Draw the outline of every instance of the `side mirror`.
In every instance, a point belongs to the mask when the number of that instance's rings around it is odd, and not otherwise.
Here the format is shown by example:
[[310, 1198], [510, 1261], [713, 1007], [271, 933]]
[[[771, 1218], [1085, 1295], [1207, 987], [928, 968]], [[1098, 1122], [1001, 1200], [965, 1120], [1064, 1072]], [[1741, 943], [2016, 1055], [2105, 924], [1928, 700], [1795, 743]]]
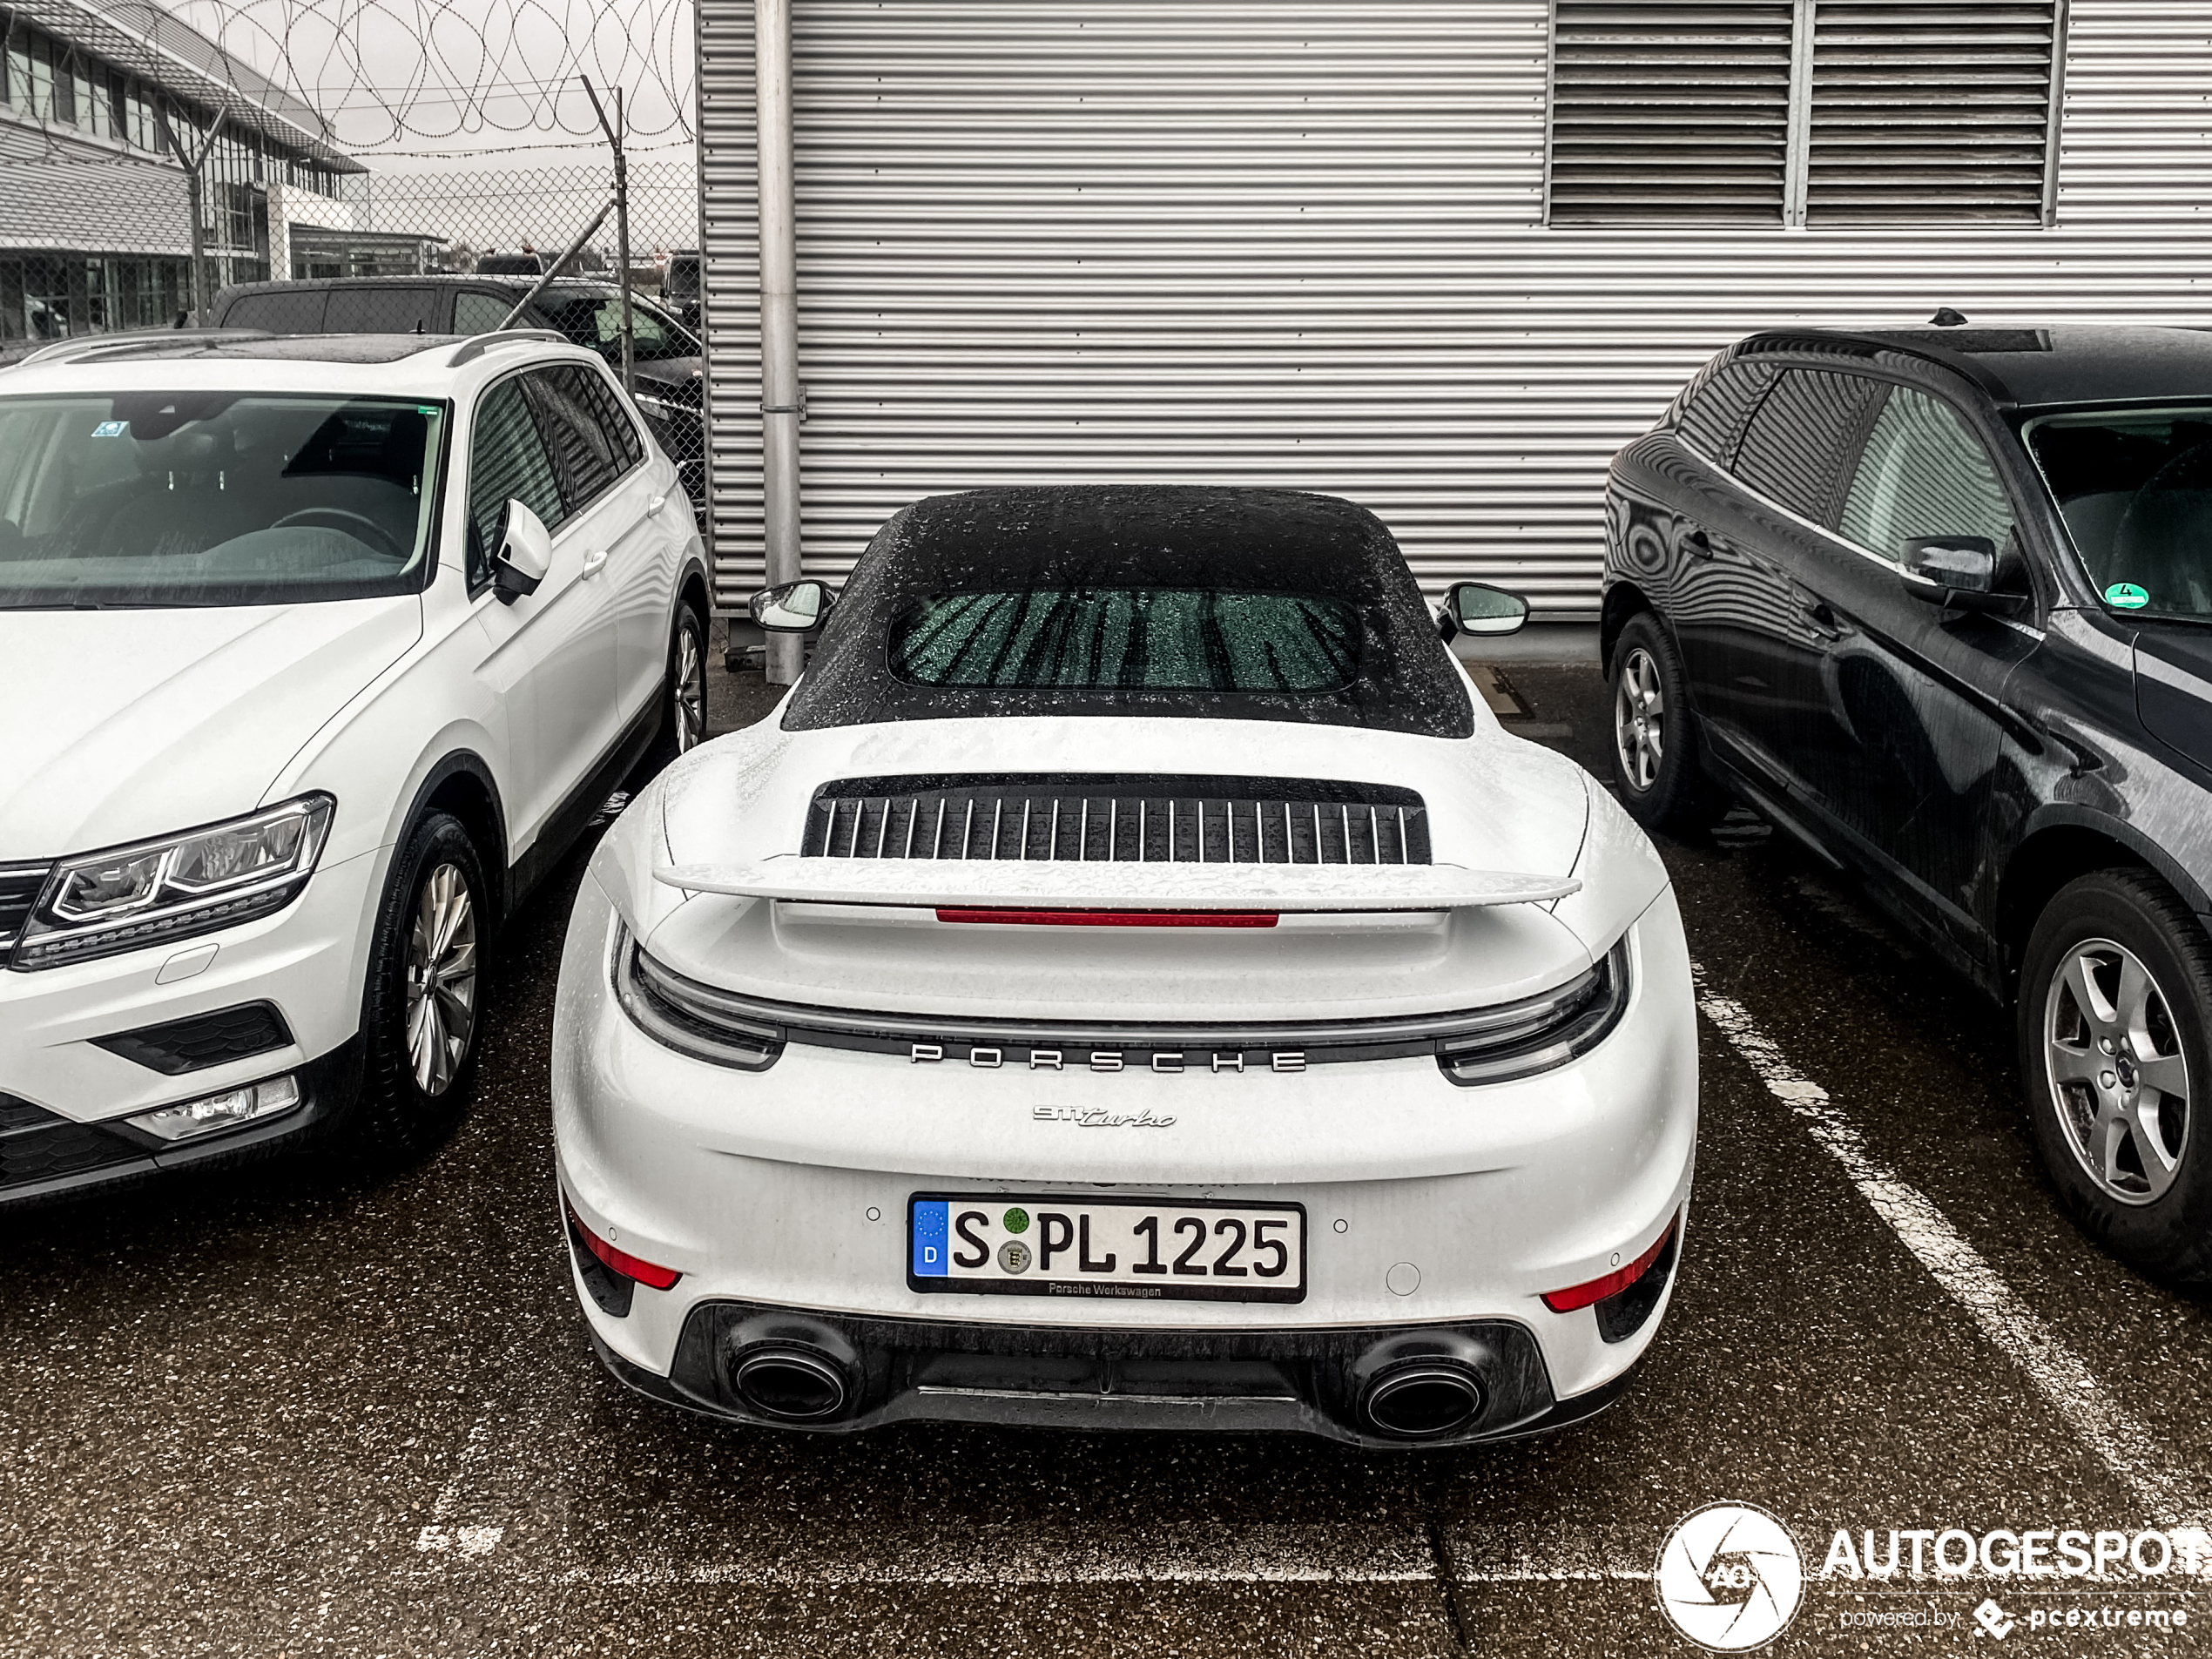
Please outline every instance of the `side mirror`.
[[748, 603], [750, 617], [766, 631], [805, 633], [814, 631], [826, 621], [836, 601], [838, 590], [817, 580], [808, 579], [774, 586], [755, 594]]
[[1525, 597], [1485, 583], [1465, 582], [1454, 584], [1447, 593], [1443, 609], [1439, 613], [1440, 631], [1447, 641], [1460, 632], [1474, 636], [1501, 636], [1517, 632], [1527, 617], [1529, 607]]
[[1994, 589], [1998, 553], [1995, 543], [1987, 537], [1966, 536], [1912, 538], [1904, 543], [1900, 565], [1910, 591], [1932, 602], [1950, 604], [1954, 595], [1990, 595]]
[[535, 591], [550, 569], [552, 552], [550, 533], [536, 515], [519, 500], [509, 499], [502, 516], [494, 560], [496, 593], [502, 604], [509, 604]]

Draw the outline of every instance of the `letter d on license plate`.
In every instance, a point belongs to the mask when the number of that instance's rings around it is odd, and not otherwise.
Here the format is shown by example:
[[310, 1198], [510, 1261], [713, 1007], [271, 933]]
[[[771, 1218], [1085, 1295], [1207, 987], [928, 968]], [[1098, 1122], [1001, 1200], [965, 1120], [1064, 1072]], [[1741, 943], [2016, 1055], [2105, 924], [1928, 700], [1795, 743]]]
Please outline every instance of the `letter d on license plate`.
[[1117, 1298], [1298, 1302], [1305, 1297], [1306, 1216], [1301, 1204], [1235, 1204], [1136, 1198], [1074, 1198], [1062, 1196], [915, 1194], [909, 1202], [908, 1286], [921, 1292], [1107, 1297]]

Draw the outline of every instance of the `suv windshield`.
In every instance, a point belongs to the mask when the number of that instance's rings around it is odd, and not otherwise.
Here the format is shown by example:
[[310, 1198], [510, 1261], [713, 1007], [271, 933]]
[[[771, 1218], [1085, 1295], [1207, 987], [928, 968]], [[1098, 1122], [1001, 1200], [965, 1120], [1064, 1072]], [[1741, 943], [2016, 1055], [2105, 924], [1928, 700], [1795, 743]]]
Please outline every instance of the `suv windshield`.
[[2127, 613], [2212, 619], [2212, 407], [2077, 412], [2041, 418], [2027, 428], [2027, 441], [2055, 498], [2090, 578], [2107, 607]]
[[445, 413], [439, 408], [399, 401], [192, 390], [0, 399], [0, 609], [246, 605], [383, 596], [419, 587], [429, 551]]
[[1237, 591], [1116, 588], [1035, 590], [933, 595], [907, 611], [892, 631], [890, 661], [894, 675], [921, 685], [1079, 691], [1112, 689], [1182, 691], [1333, 693], [1350, 685], [1358, 669], [1361, 628], [1350, 605], [1318, 596]]
[[[582, 291], [550, 289], [536, 300], [536, 309], [543, 314], [548, 325], [562, 333], [572, 343], [601, 354], [612, 364], [620, 361], [621, 302], [619, 290], [610, 287]], [[635, 361], [651, 361], [698, 356], [701, 350], [698, 341], [678, 323], [631, 294]]]

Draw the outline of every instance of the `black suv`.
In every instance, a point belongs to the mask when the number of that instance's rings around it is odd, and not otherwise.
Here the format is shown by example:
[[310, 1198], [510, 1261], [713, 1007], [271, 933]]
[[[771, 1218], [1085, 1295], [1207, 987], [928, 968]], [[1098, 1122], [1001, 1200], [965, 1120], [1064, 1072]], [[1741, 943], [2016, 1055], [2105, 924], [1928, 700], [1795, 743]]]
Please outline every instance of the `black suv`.
[[1646, 825], [1687, 828], [1739, 796], [1832, 866], [1848, 867], [1932, 953], [2014, 1008], [2033, 1133], [2051, 1176], [2087, 1230], [2127, 1259], [2185, 1282], [2212, 1278], [2212, 336], [2189, 329], [1952, 327], [1889, 333], [1776, 332], [1745, 339], [1702, 370], [1656, 428], [1615, 457], [1609, 482], [1602, 649], [1613, 692], [1615, 765], [1623, 801]]
[[[212, 325], [287, 334], [389, 333], [471, 335], [496, 328], [535, 285], [529, 276], [425, 276], [273, 281], [232, 286], [217, 293], [209, 308]], [[702, 521], [706, 508], [702, 348], [697, 337], [671, 315], [633, 291], [631, 297], [635, 401], [664, 452], [676, 462], [687, 493]], [[550, 284], [514, 326], [552, 329], [620, 368], [620, 290], [611, 283], [564, 278]]]

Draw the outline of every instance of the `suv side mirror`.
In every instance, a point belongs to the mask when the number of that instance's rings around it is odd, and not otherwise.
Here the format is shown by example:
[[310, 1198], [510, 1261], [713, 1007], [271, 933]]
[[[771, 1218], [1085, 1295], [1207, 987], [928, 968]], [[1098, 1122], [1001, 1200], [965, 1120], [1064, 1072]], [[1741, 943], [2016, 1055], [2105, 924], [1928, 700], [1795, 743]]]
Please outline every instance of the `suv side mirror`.
[[552, 551], [550, 534], [541, 520], [522, 502], [510, 498], [503, 513], [494, 557], [495, 590], [501, 603], [509, 604], [535, 591], [550, 569]]
[[1986, 594], [1993, 590], [1997, 556], [1996, 544], [1987, 537], [1965, 536], [1913, 538], [1904, 543], [1901, 567], [1906, 575], [1952, 591]]
[[769, 588], [753, 595], [747, 606], [752, 621], [768, 631], [805, 633], [814, 631], [827, 619], [838, 596], [838, 591], [818, 580], [807, 579]]
[[1906, 591], [1926, 603], [1966, 611], [2012, 613], [2027, 603], [2025, 593], [1998, 590], [1999, 554], [1995, 543], [1987, 537], [1960, 535], [1907, 539], [1903, 545], [1900, 568]]
[[1439, 614], [1440, 631], [1447, 641], [1461, 632], [1473, 636], [1500, 636], [1517, 632], [1527, 617], [1529, 607], [1525, 597], [1488, 584], [1467, 581], [1453, 585]]

